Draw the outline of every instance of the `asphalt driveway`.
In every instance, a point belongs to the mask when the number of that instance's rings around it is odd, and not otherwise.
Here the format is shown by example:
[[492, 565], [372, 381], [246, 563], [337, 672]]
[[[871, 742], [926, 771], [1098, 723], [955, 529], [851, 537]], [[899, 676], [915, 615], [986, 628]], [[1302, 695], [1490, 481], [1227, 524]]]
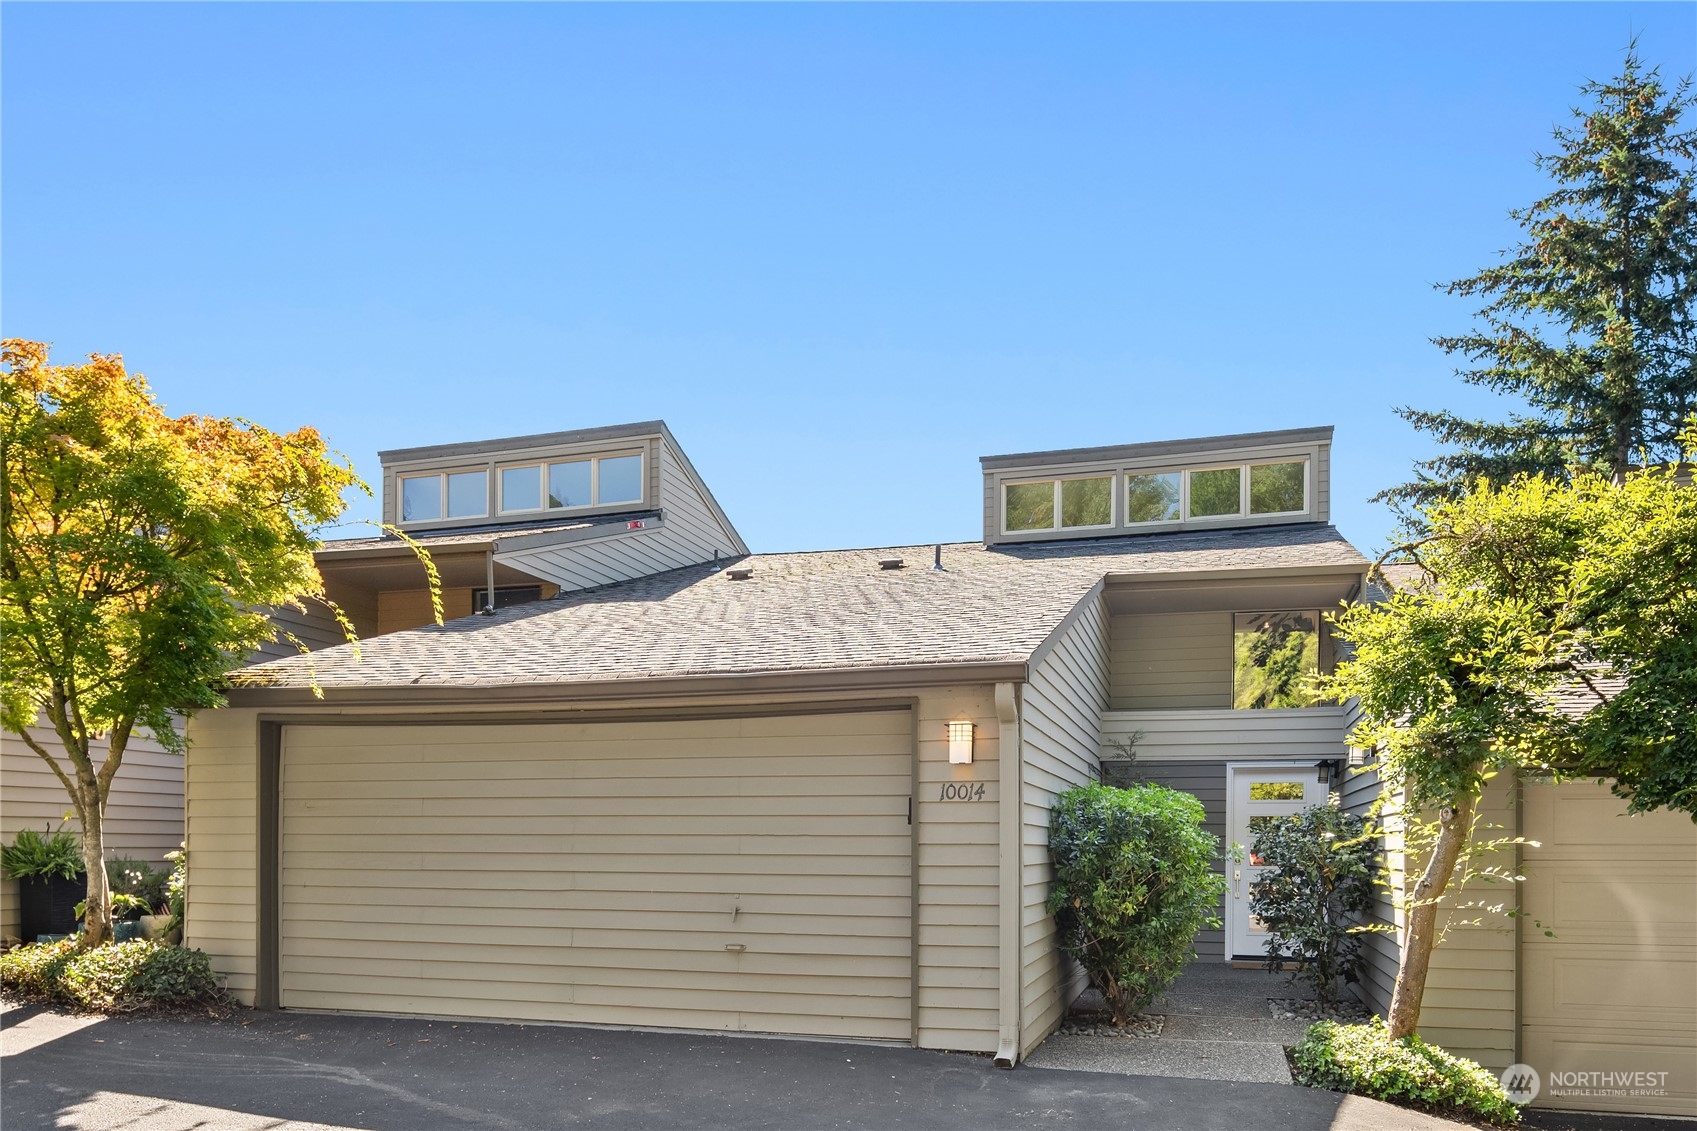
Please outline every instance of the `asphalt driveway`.
[[1309, 1131], [1422, 1131], [1459, 1126], [1369, 1101], [1287, 1085], [1216, 1082], [1030, 1068], [998, 1072], [984, 1057], [853, 1044], [531, 1026], [240, 1011], [227, 1020], [90, 1019], [13, 1006], [2, 1015], [0, 1113], [7, 1129], [259, 1131], [274, 1128], [512, 1131], [569, 1127], [642, 1128], [1011, 1128], [1044, 1127]]

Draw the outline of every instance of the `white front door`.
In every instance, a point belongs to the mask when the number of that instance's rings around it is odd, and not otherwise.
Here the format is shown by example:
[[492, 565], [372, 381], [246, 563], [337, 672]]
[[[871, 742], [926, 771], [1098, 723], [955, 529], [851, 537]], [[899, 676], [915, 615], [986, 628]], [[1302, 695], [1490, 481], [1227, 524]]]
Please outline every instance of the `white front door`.
[[1243, 852], [1241, 861], [1227, 860], [1229, 883], [1226, 920], [1226, 959], [1264, 957], [1268, 935], [1261, 921], [1248, 912], [1253, 887], [1265, 868], [1251, 851], [1255, 836], [1265, 821], [1298, 813], [1305, 807], [1325, 803], [1329, 787], [1319, 780], [1317, 765], [1294, 766], [1286, 763], [1264, 766], [1228, 765], [1227, 802], [1227, 845], [1241, 845]]

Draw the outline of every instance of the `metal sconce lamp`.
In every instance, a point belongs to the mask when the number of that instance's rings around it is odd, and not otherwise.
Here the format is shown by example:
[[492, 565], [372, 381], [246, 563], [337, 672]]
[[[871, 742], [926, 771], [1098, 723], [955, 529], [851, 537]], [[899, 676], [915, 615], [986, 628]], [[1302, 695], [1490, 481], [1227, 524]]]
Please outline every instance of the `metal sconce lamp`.
[[947, 727], [949, 750], [949, 760], [951, 764], [971, 764], [973, 760], [973, 749], [975, 725], [972, 721], [949, 721]]

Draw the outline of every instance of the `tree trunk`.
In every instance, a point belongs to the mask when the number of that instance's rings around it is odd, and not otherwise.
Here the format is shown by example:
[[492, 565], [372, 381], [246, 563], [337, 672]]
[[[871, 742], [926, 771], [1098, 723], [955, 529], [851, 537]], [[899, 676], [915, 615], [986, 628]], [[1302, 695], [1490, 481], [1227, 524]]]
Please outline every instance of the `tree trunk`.
[[1455, 867], [1470, 836], [1477, 795], [1469, 795], [1459, 800], [1453, 808], [1440, 813], [1440, 831], [1426, 867], [1413, 890], [1414, 905], [1410, 910], [1408, 932], [1388, 1014], [1388, 1034], [1394, 1039], [1411, 1036], [1416, 1030], [1432, 952], [1436, 941], [1439, 908], [1437, 902], [1449, 886]]
[[103, 823], [103, 809], [97, 788], [91, 785], [80, 791], [78, 808], [82, 832], [82, 849], [87, 879], [87, 893], [81, 946], [94, 947], [106, 942], [111, 932], [109, 884], [104, 862]]

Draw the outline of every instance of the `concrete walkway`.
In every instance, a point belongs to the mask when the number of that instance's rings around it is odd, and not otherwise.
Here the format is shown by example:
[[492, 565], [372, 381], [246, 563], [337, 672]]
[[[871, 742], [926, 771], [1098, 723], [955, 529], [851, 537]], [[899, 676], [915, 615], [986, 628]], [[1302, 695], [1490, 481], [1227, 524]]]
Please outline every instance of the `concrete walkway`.
[[1160, 1037], [1144, 1039], [1105, 1037], [1056, 1032], [1026, 1059], [1026, 1064], [1036, 1067], [1198, 1079], [1286, 1084], [1291, 1082], [1283, 1048], [1300, 1040], [1310, 1022], [1272, 1017], [1268, 998], [1313, 998], [1305, 987], [1290, 984], [1286, 976], [1259, 969], [1233, 969], [1222, 963], [1199, 963], [1191, 966], [1147, 1012], [1166, 1016]]

